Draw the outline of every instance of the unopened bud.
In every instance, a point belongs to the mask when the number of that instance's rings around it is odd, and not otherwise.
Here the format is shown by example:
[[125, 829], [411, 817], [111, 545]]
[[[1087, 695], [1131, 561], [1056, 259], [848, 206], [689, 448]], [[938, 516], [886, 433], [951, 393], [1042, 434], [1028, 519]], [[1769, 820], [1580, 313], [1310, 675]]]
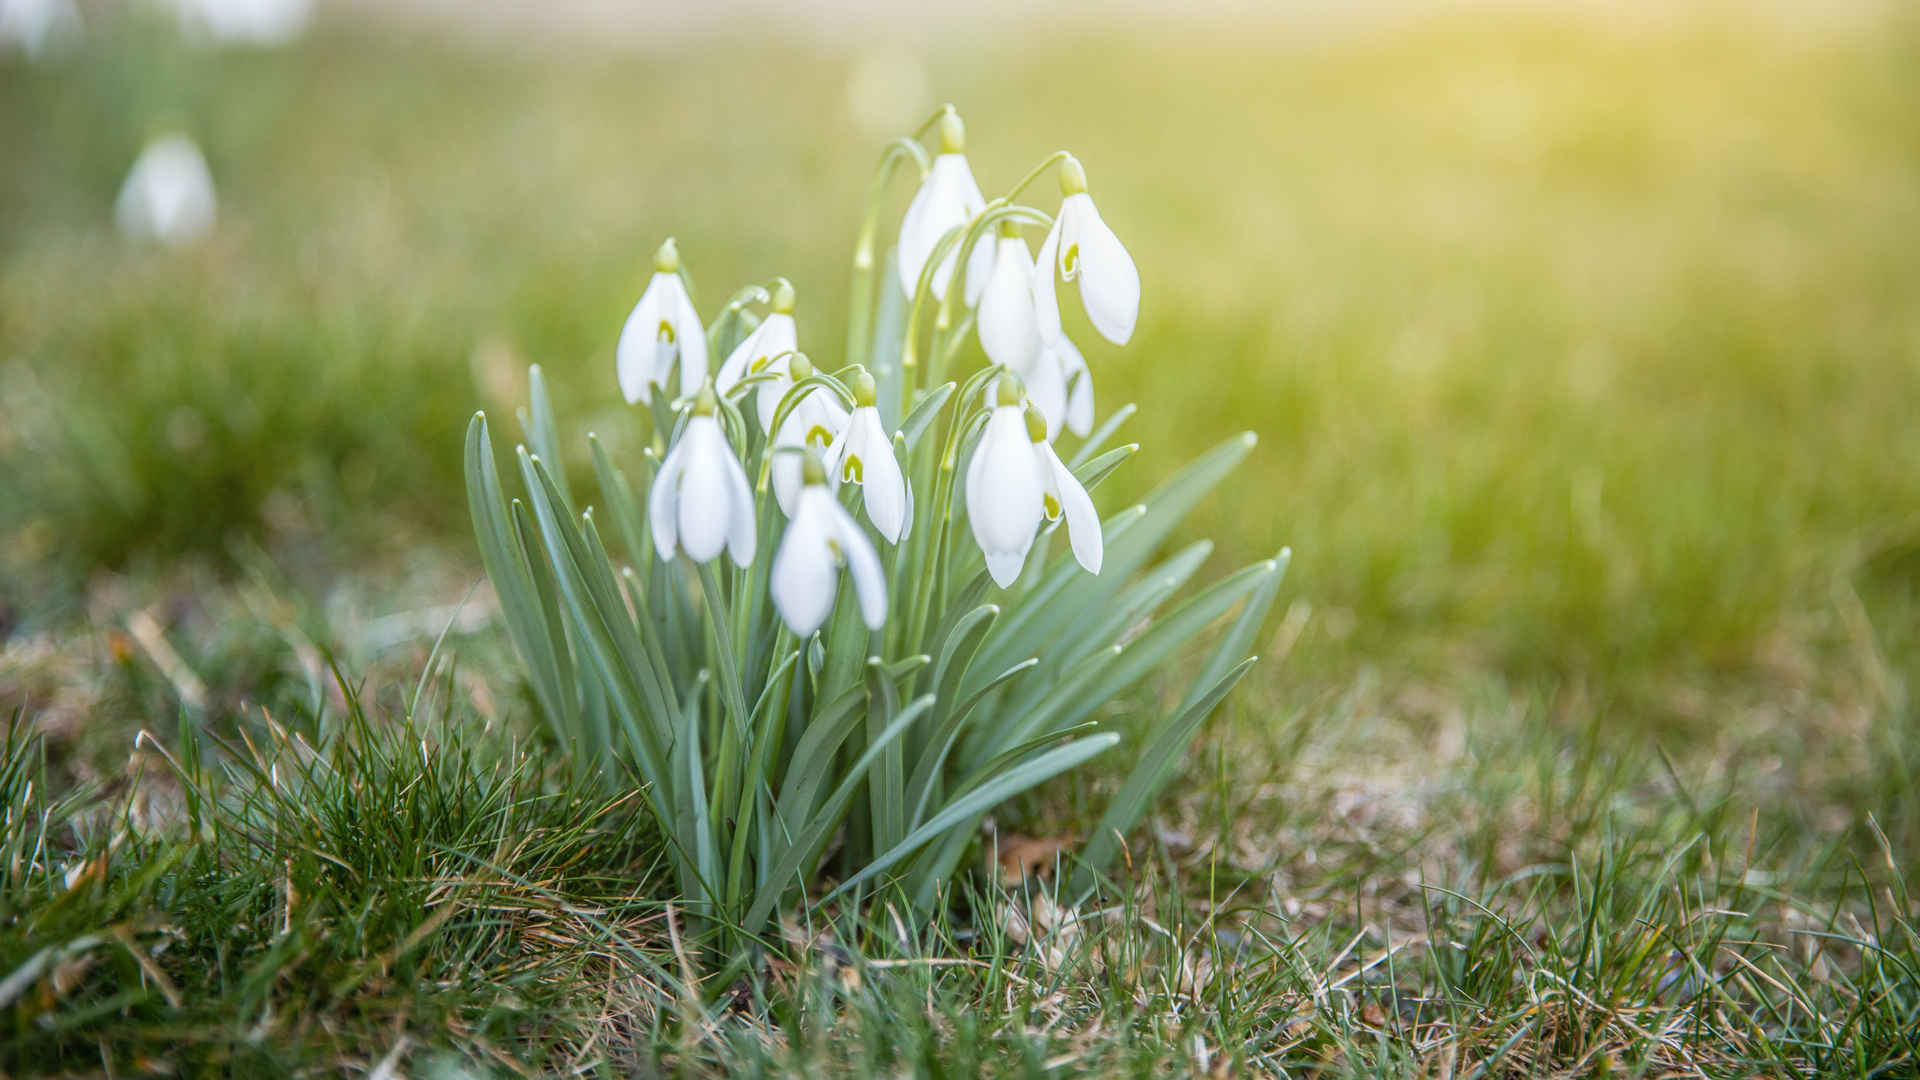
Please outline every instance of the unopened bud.
[[795, 291], [790, 282], [784, 278], [779, 278], [775, 281], [771, 299], [771, 308], [774, 313], [781, 314], [792, 314], [795, 302]]

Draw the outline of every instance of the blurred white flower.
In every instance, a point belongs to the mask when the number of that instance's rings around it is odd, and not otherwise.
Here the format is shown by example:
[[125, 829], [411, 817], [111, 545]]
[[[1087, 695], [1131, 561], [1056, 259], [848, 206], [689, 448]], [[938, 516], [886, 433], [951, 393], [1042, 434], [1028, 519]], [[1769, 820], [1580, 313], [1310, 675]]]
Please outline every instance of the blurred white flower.
[[72, 0], [0, 0], [0, 48], [17, 48], [31, 58], [38, 58], [51, 50], [78, 38], [84, 29], [80, 14]]
[[[806, 451], [823, 455], [848, 424], [849, 414], [830, 389], [817, 386], [806, 389], [782, 422], [770, 443], [772, 456], [770, 466], [772, 485], [781, 510], [791, 518], [795, 510], [802, 485], [802, 462]], [[789, 369], [796, 382], [812, 374], [811, 365], [797, 355]]]
[[778, 611], [792, 632], [805, 638], [824, 624], [836, 600], [840, 567], [845, 566], [851, 573], [863, 621], [870, 630], [877, 630], [885, 624], [887, 601], [884, 574], [874, 546], [832, 494], [821, 463], [809, 453], [802, 463], [804, 485], [798, 497], [798, 504], [770, 570], [770, 591]]
[[794, 382], [791, 361], [797, 349], [797, 330], [792, 314], [795, 298], [792, 286], [783, 279], [775, 286], [769, 315], [735, 347], [722, 364], [716, 379], [716, 388], [723, 395], [730, 393], [739, 382], [749, 376], [764, 373], [773, 377], [758, 384], [756, 391], [756, 413], [763, 432], [771, 429], [779, 402]]
[[1069, 156], [1061, 167], [1060, 182], [1064, 198], [1057, 217], [1039, 252], [1033, 290], [1035, 308], [1043, 338], [1051, 342], [1062, 334], [1055, 282], [1056, 272], [1063, 281], [1079, 280], [1082, 303], [1094, 328], [1109, 341], [1123, 345], [1131, 338], [1137, 319], [1141, 288], [1138, 270], [1121, 242], [1103, 221], [1086, 190], [1085, 172], [1076, 159]]
[[312, 0], [166, 0], [187, 32], [224, 44], [272, 47], [286, 44], [301, 36], [309, 25], [312, 15]]
[[[958, 116], [950, 112], [940, 120], [940, 150], [904, 216], [898, 241], [898, 266], [905, 295], [913, 298], [924, 268], [940, 238], [954, 227], [965, 225], [984, 209], [985, 202], [964, 155], [964, 127]], [[982, 242], [974, 247], [967, 270], [967, 304], [976, 304], [993, 262], [993, 246]], [[932, 296], [943, 299], [958, 256], [957, 248], [950, 250], [935, 271], [931, 283]]]
[[692, 416], [655, 477], [649, 495], [649, 521], [656, 550], [663, 560], [670, 560], [677, 547], [697, 563], [711, 561], [725, 549], [739, 567], [753, 561], [756, 540], [754, 500], [750, 486], [716, 416], [717, 403], [710, 387], [703, 386], [693, 405]]
[[216, 198], [211, 175], [201, 151], [191, 139], [178, 133], [157, 137], [144, 148], [125, 180], [116, 201], [115, 214], [117, 226], [127, 235], [171, 245], [182, 244], [199, 238], [212, 228], [216, 214]]
[[649, 401], [652, 385], [664, 386], [677, 360], [680, 368], [680, 393], [689, 396], [706, 383], [708, 362], [705, 332], [679, 273], [680, 262], [675, 241], [668, 237], [655, 252], [653, 277], [625, 322], [616, 350], [617, 378], [628, 403]]
[[905, 527], [908, 508], [908, 494], [904, 477], [893, 452], [892, 440], [883, 425], [876, 404], [876, 387], [872, 376], [863, 371], [856, 376], [854, 390], [856, 405], [847, 423], [826, 454], [825, 465], [835, 485], [852, 482], [862, 487], [867, 516], [889, 543], [897, 544]]

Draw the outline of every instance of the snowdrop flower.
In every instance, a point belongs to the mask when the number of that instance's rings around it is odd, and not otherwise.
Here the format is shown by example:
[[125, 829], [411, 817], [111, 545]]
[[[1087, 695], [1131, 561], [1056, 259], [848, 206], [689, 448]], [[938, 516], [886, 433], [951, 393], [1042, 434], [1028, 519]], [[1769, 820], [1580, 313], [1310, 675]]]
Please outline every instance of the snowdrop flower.
[[887, 610], [886, 588], [881, 565], [872, 543], [831, 493], [825, 467], [809, 452], [802, 462], [803, 484], [795, 511], [770, 570], [770, 593], [782, 618], [793, 632], [805, 638], [823, 626], [835, 603], [840, 567], [845, 565], [852, 575], [864, 623], [871, 631], [883, 627]]
[[677, 358], [680, 370], [680, 394], [691, 394], [706, 382], [708, 361], [705, 332], [679, 273], [680, 261], [675, 241], [668, 237], [656, 251], [653, 261], [655, 273], [625, 322], [617, 347], [617, 373], [622, 392], [629, 404], [648, 402], [653, 385], [664, 387]]
[[1140, 297], [1140, 280], [1136, 266], [1120, 241], [1102, 220], [1087, 191], [1085, 171], [1071, 155], [1061, 165], [1060, 184], [1064, 198], [1059, 213], [1040, 250], [1033, 289], [1034, 304], [1043, 338], [1051, 342], [1062, 334], [1055, 284], [1055, 267], [1062, 281], [1080, 280], [1081, 300], [1096, 331], [1115, 344], [1125, 345], [1135, 329]]
[[797, 348], [797, 332], [792, 313], [796, 297], [791, 284], [782, 279], [776, 285], [771, 302], [771, 313], [731, 352], [722, 365], [715, 384], [720, 393], [727, 395], [743, 378], [768, 371], [776, 377], [759, 384], [756, 396], [757, 414], [763, 432], [771, 429], [778, 403], [794, 382], [789, 361]]
[[677, 546], [696, 562], [709, 562], [725, 549], [739, 567], [752, 563], [755, 549], [755, 507], [750, 486], [717, 418], [717, 402], [710, 385], [703, 385], [692, 407], [692, 416], [655, 477], [649, 495], [649, 518], [655, 547], [662, 560], [670, 560]]
[[1001, 377], [995, 392], [995, 404], [967, 469], [965, 496], [971, 527], [993, 580], [1004, 589], [1017, 579], [1044, 513], [1044, 490], [1039, 459], [1035, 456], [1021, 401], [1022, 391], [1016, 378]]
[[[940, 238], [949, 230], [966, 224], [985, 208], [985, 202], [964, 155], [964, 124], [951, 110], [939, 120], [940, 149], [903, 218], [898, 244], [898, 264], [903, 290], [909, 299], [914, 298], [922, 272]], [[976, 243], [967, 267], [967, 304], [975, 303], [992, 267], [993, 247]], [[957, 259], [957, 249], [951, 249], [931, 278], [931, 293], [937, 299], [943, 299]]]
[[1040, 525], [1065, 520], [1075, 557], [1088, 572], [1098, 574], [1103, 560], [1103, 538], [1099, 518], [1088, 493], [1057, 456], [1047, 439], [1046, 422], [1037, 408], [1023, 404], [1018, 381], [1003, 376], [996, 390], [995, 405], [969, 466], [966, 481], [966, 499], [971, 526], [993, 580], [1003, 588], [1011, 585], [1018, 577]]
[[876, 404], [876, 388], [873, 376], [862, 370], [854, 378], [855, 410], [826, 455], [825, 465], [836, 484], [850, 482], [862, 486], [867, 515], [888, 543], [898, 544], [906, 522], [908, 499], [905, 479], [893, 453], [892, 440], [882, 424]]
[[128, 235], [177, 245], [196, 239], [212, 229], [216, 213], [216, 199], [210, 171], [196, 143], [182, 134], [170, 134], [152, 140], [139, 156], [119, 192], [115, 209], [117, 226]]
[[[824, 454], [848, 424], [849, 415], [831, 390], [816, 386], [807, 390], [781, 422], [771, 442], [773, 456], [770, 465], [772, 485], [781, 510], [789, 517], [793, 516], [802, 487], [802, 463], [807, 451]], [[803, 381], [812, 374], [812, 367], [804, 356], [795, 354], [788, 369], [795, 382]]]
[[54, 47], [67, 43], [80, 36], [83, 26], [80, 14], [72, 0], [0, 0], [0, 46], [18, 48], [30, 58], [38, 58]]

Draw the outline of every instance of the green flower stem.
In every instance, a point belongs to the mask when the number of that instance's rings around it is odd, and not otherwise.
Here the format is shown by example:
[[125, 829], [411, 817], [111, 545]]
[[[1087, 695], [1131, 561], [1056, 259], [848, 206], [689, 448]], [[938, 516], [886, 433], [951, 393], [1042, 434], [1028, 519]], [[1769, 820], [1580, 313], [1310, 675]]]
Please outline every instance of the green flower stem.
[[[995, 199], [970, 221], [959, 244], [954, 273], [946, 293], [939, 303], [930, 351], [934, 362], [929, 369], [929, 385], [936, 385], [943, 380], [947, 360], [964, 339], [965, 322], [954, 332], [954, 310], [957, 297], [964, 299], [966, 287], [964, 272], [979, 241], [1002, 221], [1013, 220], [1046, 228], [1052, 225], [1051, 216], [1032, 208]], [[910, 322], [908, 341], [912, 341], [913, 326]]]
[[[923, 177], [931, 164], [924, 149], [913, 139], [901, 138], [891, 142], [883, 152], [870, 183], [865, 210], [854, 251], [847, 344], [847, 358], [850, 363], [866, 363], [871, 349], [875, 300], [875, 242], [886, 191], [897, 168], [905, 160], [915, 161]], [[922, 131], [936, 123], [945, 112], [940, 112], [930, 119]]]

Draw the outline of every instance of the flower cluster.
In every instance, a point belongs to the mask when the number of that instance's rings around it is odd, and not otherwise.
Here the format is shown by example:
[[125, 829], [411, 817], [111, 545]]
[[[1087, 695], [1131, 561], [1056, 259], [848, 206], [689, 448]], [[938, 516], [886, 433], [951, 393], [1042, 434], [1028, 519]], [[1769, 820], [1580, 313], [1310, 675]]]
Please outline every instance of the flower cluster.
[[[831, 375], [817, 371], [800, 348], [795, 289], [785, 278], [741, 294], [721, 317], [744, 328], [710, 377], [708, 352], [725, 342], [717, 327], [704, 326], [691, 298], [675, 242], [668, 238], [655, 253], [651, 280], [626, 320], [617, 348], [617, 380], [628, 402], [649, 404], [676, 386], [667, 414], [675, 432], [649, 492], [648, 518], [654, 544], [663, 561], [680, 552], [700, 564], [726, 553], [742, 569], [752, 564], [764, 520], [756, 496], [769, 492], [787, 521], [769, 572], [768, 590], [786, 627], [804, 638], [823, 627], [833, 611], [842, 569], [848, 570], [866, 627], [876, 631], [886, 623], [888, 581], [874, 538], [897, 547], [912, 530], [916, 493], [899, 416], [889, 423], [874, 374], [857, 361]], [[971, 318], [988, 365], [971, 380], [953, 431], [967, 435], [963, 498], [959, 500], [991, 581], [1004, 589], [1018, 581], [1038, 536], [1064, 522], [1072, 553], [1086, 572], [1099, 574], [1104, 548], [1101, 522], [1088, 492], [1053, 447], [1063, 430], [1085, 438], [1094, 423], [1093, 386], [1087, 363], [1062, 326], [1057, 283], [1076, 281], [1090, 326], [1115, 345], [1130, 340], [1137, 318], [1141, 286], [1136, 266], [1091, 200], [1083, 167], [1068, 153], [1053, 156], [1063, 199], [1054, 217], [1012, 202], [1041, 169], [1000, 199], [985, 199], [965, 157], [965, 128], [950, 108], [935, 117], [939, 151], [929, 159], [912, 143], [924, 175], [899, 227], [895, 274], [907, 316], [907, 352], [924, 313], [937, 308], [944, 327]], [[890, 398], [912, 407], [931, 396], [903, 371]], [[1021, 230], [1030, 225], [1047, 227], [1036, 261]], [[871, 535], [853, 513], [852, 490], [857, 489]], [[957, 342], [935, 343], [936, 356], [951, 355]]]

